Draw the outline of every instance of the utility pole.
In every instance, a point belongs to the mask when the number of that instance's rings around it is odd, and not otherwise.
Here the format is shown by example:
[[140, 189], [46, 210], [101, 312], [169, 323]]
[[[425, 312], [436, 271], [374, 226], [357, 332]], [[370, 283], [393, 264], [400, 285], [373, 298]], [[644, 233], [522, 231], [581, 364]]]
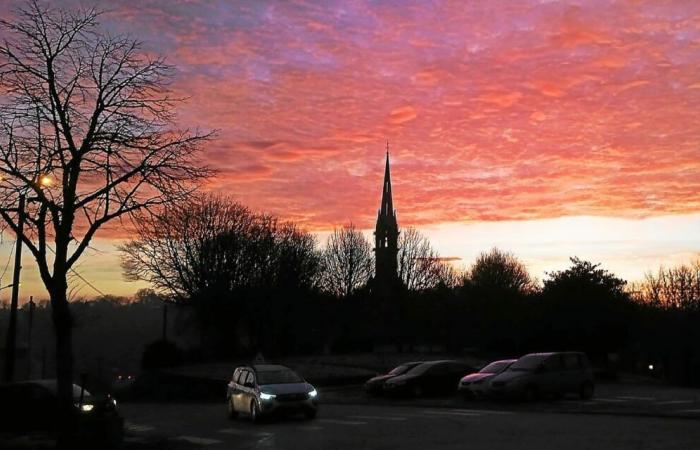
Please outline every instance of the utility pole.
[[167, 303], [163, 302], [163, 311], [162, 332], [162, 339], [163, 341], [167, 341]]
[[32, 335], [33, 319], [35, 304], [33, 301], [33, 296], [30, 296], [29, 303], [28, 331], [28, 335], [27, 358], [27, 378], [30, 379], [32, 378]]
[[16, 341], [16, 329], [18, 302], [19, 289], [21, 265], [21, 259], [23, 236], [24, 215], [25, 201], [25, 194], [21, 193], [19, 198], [18, 217], [15, 257], [11, 300], [10, 315], [5, 348], [5, 363], [4, 367], [3, 380], [7, 382], [13, 381], [14, 376]]

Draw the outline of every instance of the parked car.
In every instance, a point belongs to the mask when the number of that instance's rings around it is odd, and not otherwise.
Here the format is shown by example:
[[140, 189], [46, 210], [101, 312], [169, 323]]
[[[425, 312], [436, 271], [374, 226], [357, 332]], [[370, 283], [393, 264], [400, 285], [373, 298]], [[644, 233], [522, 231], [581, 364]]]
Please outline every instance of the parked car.
[[[20, 435], [39, 433], [55, 437], [61, 431], [59, 427], [62, 421], [57, 419], [60, 414], [56, 380], [42, 380], [28, 381], [0, 384], [0, 431]], [[115, 400], [108, 396], [95, 396], [74, 383], [73, 388], [74, 407], [71, 413], [75, 416], [70, 418], [75, 427], [70, 437], [74, 442], [93, 446], [95, 448], [119, 447], [123, 438], [123, 419], [120, 415]]]
[[578, 352], [555, 352], [551, 353], [535, 353], [526, 355], [520, 358], [505, 371], [492, 379], [489, 394], [498, 397], [519, 398], [527, 400], [534, 400], [542, 396], [560, 396], [570, 393], [576, 393], [583, 399], [590, 399], [594, 393], [594, 378], [589, 362], [585, 354]]
[[226, 397], [229, 417], [233, 418], [242, 413], [249, 416], [253, 422], [259, 421], [262, 417], [277, 413], [303, 413], [307, 418], [312, 419], [317, 415], [318, 407], [317, 398], [318, 394], [315, 388], [292, 370], [284, 366], [278, 365], [263, 364], [236, 368], [228, 385]]
[[391, 378], [384, 383], [384, 392], [389, 395], [411, 395], [418, 397], [429, 394], [446, 394], [455, 392], [458, 381], [467, 373], [474, 372], [474, 368], [467, 364], [459, 361], [451, 360], [436, 361], [424, 362], [412, 368], [402, 375]]
[[487, 396], [491, 380], [495, 377], [509, 368], [516, 360], [514, 359], [507, 359], [493, 362], [487, 365], [477, 372], [464, 376], [460, 381], [458, 387], [458, 392], [466, 398], [481, 398]]
[[386, 374], [378, 375], [366, 381], [364, 388], [367, 393], [373, 395], [378, 395], [383, 392], [384, 384], [386, 381], [394, 377], [405, 374], [407, 372], [423, 362], [419, 361], [417, 362], [410, 362], [399, 365], [387, 373]]

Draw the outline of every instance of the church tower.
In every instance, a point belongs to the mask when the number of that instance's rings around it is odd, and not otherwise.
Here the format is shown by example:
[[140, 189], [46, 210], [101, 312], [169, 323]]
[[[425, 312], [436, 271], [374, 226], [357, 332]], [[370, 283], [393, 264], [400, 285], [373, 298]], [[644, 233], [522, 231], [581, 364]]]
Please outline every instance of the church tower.
[[398, 248], [398, 241], [399, 231], [396, 216], [396, 212], [393, 208], [392, 194], [390, 173], [389, 150], [389, 145], [387, 141], [386, 162], [381, 204], [378, 214], [375, 232], [375, 277], [374, 281], [375, 287], [384, 288], [390, 288], [397, 285], [398, 278], [397, 262]]

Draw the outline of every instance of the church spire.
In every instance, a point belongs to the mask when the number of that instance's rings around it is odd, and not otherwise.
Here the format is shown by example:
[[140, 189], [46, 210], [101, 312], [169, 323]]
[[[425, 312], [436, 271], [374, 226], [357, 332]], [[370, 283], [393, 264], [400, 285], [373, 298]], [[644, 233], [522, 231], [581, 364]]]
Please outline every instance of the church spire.
[[374, 288], [389, 292], [395, 286], [398, 279], [398, 267], [397, 263], [399, 231], [395, 212], [393, 206], [390, 171], [389, 146], [387, 140], [386, 155], [386, 160], [384, 180], [382, 192], [381, 205], [378, 214], [375, 232], [375, 265]]
[[389, 144], [387, 140], [386, 147], [386, 161], [382, 197], [380, 211], [380, 215], [387, 215], [392, 216], [394, 212], [393, 207], [393, 203], [391, 185], [390, 169], [389, 152]]

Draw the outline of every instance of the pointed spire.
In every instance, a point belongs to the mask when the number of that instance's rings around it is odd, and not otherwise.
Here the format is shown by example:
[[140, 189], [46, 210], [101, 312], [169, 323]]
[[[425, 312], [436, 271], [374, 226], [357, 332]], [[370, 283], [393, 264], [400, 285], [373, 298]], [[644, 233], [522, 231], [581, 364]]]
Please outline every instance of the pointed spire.
[[389, 144], [387, 140], [386, 153], [386, 163], [384, 180], [382, 198], [380, 213], [384, 215], [393, 215], [393, 203], [391, 187], [390, 169], [389, 152]]

